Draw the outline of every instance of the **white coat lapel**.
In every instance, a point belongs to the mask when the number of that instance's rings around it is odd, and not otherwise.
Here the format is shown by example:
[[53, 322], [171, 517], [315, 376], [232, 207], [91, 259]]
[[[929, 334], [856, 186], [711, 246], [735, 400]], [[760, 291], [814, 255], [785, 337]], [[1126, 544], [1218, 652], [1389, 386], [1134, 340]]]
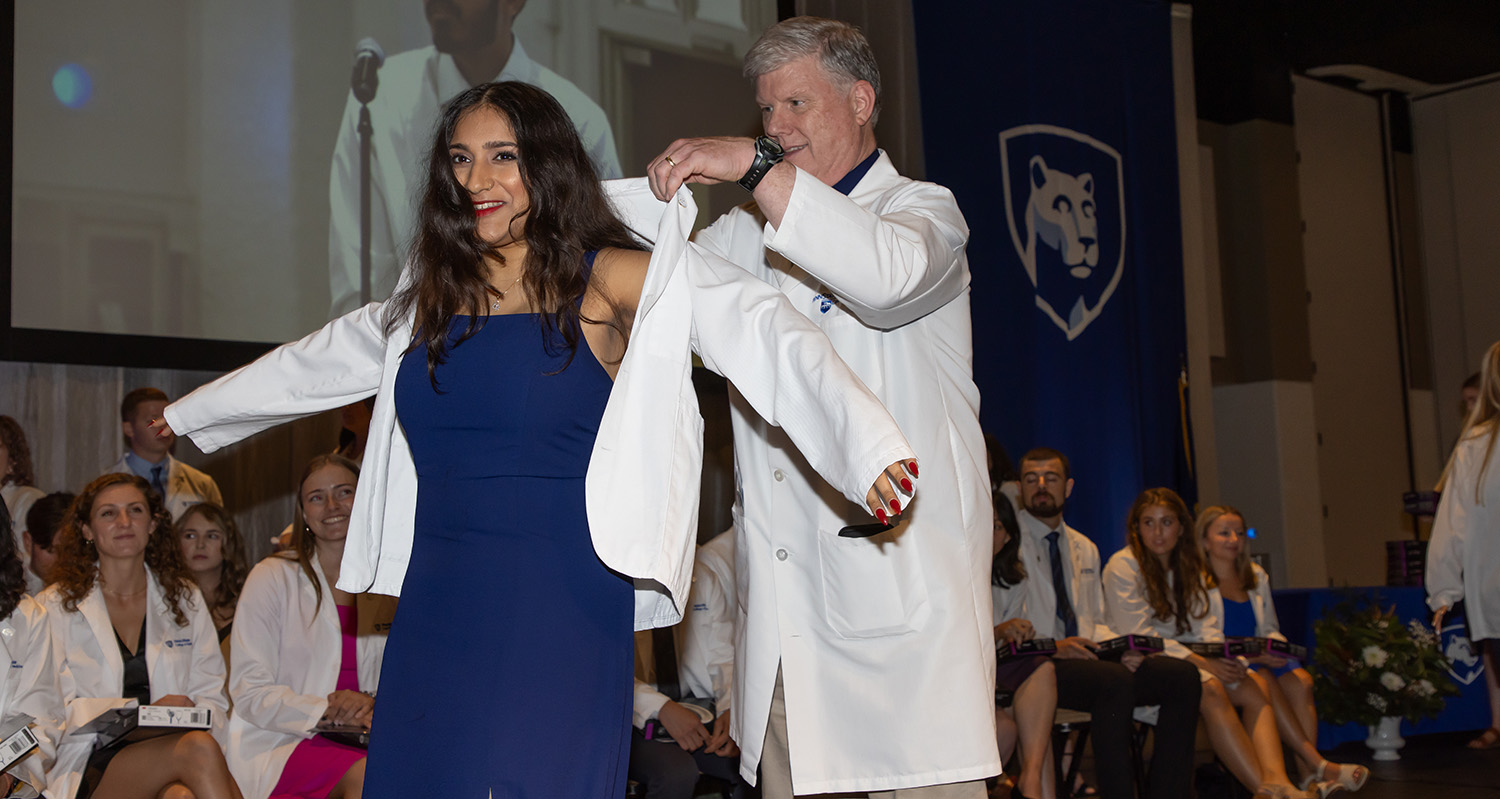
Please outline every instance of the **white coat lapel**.
[[[148, 585], [145, 641], [147, 666], [154, 697], [161, 693], [160, 687], [166, 685], [187, 685], [186, 674], [168, 673], [167, 668], [174, 672], [183, 670], [184, 657], [165, 657], [163, 650], [175, 636], [176, 627], [172, 610], [166, 601], [163, 589], [153, 574], [149, 574]], [[192, 658], [189, 656], [185, 660], [190, 669]]]
[[97, 642], [103, 658], [101, 666], [104, 673], [104, 684], [112, 685], [123, 680], [123, 663], [116, 640], [116, 633], [108, 615], [107, 607], [97, 583], [78, 604], [79, 613], [85, 619]]

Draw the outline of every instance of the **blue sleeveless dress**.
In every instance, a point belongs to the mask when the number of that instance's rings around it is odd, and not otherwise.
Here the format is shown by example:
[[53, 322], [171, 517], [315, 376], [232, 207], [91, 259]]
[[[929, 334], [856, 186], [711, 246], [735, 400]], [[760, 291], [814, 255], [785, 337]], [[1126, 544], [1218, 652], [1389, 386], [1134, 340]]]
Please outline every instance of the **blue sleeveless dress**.
[[470, 319], [458, 317], [451, 328], [448, 360], [436, 368], [437, 392], [429, 379], [424, 349], [405, 356], [394, 385], [396, 408], [419, 475], [413, 551], [385, 653], [371, 734], [364, 793], [367, 798], [524, 799], [606, 799], [624, 796], [631, 724], [633, 657], [633, 590], [628, 580], [606, 568], [595, 554], [585, 511], [585, 474], [612, 382], [582, 337], [571, 363], [560, 339], [545, 345], [538, 314], [489, 316], [475, 336], [453, 346]]

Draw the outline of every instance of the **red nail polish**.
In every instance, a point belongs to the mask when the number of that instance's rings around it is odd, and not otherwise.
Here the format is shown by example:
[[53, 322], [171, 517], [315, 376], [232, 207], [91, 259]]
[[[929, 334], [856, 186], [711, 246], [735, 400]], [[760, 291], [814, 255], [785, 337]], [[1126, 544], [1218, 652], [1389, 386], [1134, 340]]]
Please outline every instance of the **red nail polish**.
[[877, 518], [880, 523], [888, 525], [887, 516], [883, 509], [877, 509], [875, 513]]
[[890, 501], [890, 505], [894, 513], [899, 515], [901, 513], [901, 509], [900, 504], [898, 500], [893, 499]]
[[900, 483], [904, 491], [909, 494], [912, 493], [913, 489], [910, 480], [906, 478], [901, 478]]
[[909, 469], [911, 473], [915, 477], [919, 477], [918, 465], [916, 461], [909, 462]]

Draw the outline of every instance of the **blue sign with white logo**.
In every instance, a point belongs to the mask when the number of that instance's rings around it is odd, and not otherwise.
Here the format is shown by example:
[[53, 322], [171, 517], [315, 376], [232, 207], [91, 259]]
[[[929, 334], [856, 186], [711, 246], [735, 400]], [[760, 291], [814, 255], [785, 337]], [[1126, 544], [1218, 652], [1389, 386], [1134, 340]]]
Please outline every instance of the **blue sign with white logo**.
[[1179, 491], [1190, 504], [1196, 499], [1183, 421], [1187, 413], [1179, 387], [1186, 350], [1169, 2], [1101, 0], [1015, 0], [1001, 4], [927, 0], [914, 4], [927, 179], [951, 188], [970, 226], [975, 379], [981, 391], [981, 419], [1016, 458], [1034, 446], [1050, 446], [1068, 454], [1077, 484], [1064, 513], [1069, 523], [1097, 541], [1105, 558], [1124, 543], [1124, 513], [1142, 489], [1162, 485]]

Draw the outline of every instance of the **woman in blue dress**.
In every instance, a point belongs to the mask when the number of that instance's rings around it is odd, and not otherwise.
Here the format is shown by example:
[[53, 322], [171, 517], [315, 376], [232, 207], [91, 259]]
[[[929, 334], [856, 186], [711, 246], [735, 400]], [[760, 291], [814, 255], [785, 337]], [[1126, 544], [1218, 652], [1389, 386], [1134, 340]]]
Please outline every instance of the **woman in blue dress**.
[[[595, 442], [619, 377], [639, 397], [659, 395], [621, 371], [687, 381], [688, 322], [661, 309], [691, 312], [694, 343], [720, 348], [704, 361], [771, 380], [745, 381], [742, 392], [799, 440], [817, 444], [819, 470], [851, 499], [863, 498], [871, 510], [898, 496], [890, 487], [912, 455], [889, 416], [833, 353], [825, 338], [773, 289], [683, 254], [711, 274], [687, 288], [657, 268], [616, 215], [565, 112], [548, 94], [523, 83], [476, 86], [448, 103], [436, 129], [415, 244], [401, 285], [390, 301], [354, 312], [173, 404], [164, 415], [207, 452], [287, 419], [341, 406], [379, 390], [339, 587], [400, 594], [374, 708], [363, 797], [603, 798], [623, 796], [629, 746], [633, 625], [672, 623], [650, 592], [637, 592], [630, 577], [659, 579], [667, 598], [684, 595], [691, 562], [691, 533], [701, 452], [692, 399], [645, 424], [656, 404], [636, 402], [601, 470]], [[699, 320], [677, 290], [733, 300], [734, 319]], [[601, 509], [595, 499], [622, 485], [639, 487], [642, 500]], [[650, 200], [665, 229], [688, 212]], [[624, 478], [621, 463], [668, 467]], [[629, 442], [650, 453], [630, 461], [619, 452]], [[621, 565], [621, 545], [644, 556]], [[631, 360], [625, 360], [627, 339], [640, 343]], [[657, 251], [682, 253], [685, 240]]]

